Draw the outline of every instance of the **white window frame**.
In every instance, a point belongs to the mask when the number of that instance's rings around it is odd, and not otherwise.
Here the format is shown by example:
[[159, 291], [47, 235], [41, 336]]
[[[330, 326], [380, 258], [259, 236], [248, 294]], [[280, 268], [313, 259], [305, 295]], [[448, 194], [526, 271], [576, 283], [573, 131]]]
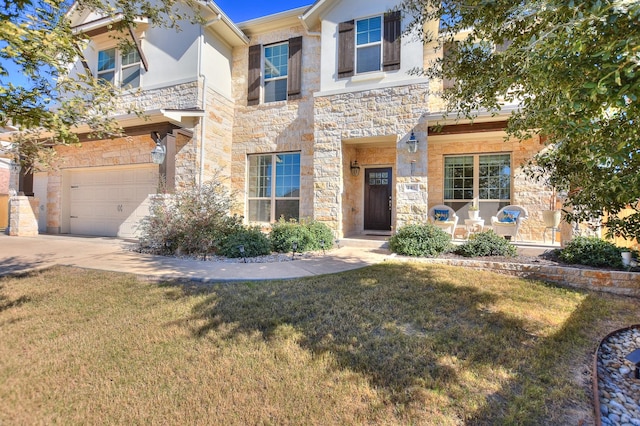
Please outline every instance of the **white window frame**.
[[[299, 220], [300, 214], [300, 193], [301, 189], [302, 165], [301, 163], [302, 159], [300, 152], [297, 151], [293, 152], [284, 152], [251, 154], [247, 156], [247, 175], [246, 198], [246, 216], [249, 222], [254, 223], [273, 223], [280, 219], [276, 215], [276, 205], [278, 201], [297, 201], [298, 205], [298, 211], [295, 218]], [[277, 183], [278, 179], [277, 166], [278, 161], [277, 157], [280, 155], [295, 155], [298, 154], [298, 173], [297, 177], [298, 183], [298, 197], [289, 196], [285, 197], [281, 196], [277, 196]], [[251, 174], [251, 158], [266, 157], [271, 156], [271, 174], [262, 178], [269, 180], [269, 196], [251, 196], [252, 175]], [[269, 221], [255, 220], [251, 217], [250, 205], [251, 201], [270, 201]]]
[[[285, 85], [288, 85], [289, 72], [288, 65], [289, 67], [288, 60], [289, 44], [288, 40], [281, 42], [275, 43], [263, 46], [262, 51], [262, 67], [261, 71], [262, 77], [262, 103], [269, 103], [286, 101], [288, 97], [287, 91], [285, 88], [285, 95], [284, 99], [267, 100], [266, 95], [266, 88], [267, 82], [275, 82], [279, 80], [285, 80]], [[269, 48], [278, 47], [276, 46], [287, 45], [287, 71], [286, 75], [268, 78], [266, 78], [266, 61], [267, 63], [266, 50]]]
[[[108, 47], [110, 48], [99, 49], [96, 62], [96, 75], [99, 80], [101, 75], [112, 71], [114, 75], [112, 83], [116, 87], [121, 87], [135, 89], [141, 87], [142, 83], [142, 59], [138, 51], [134, 48], [126, 54], [121, 50], [116, 47]], [[104, 52], [113, 50], [115, 55], [115, 61], [114, 68], [98, 71], [100, 53]], [[122, 86], [124, 71], [132, 68], [137, 66], [139, 70], [138, 85], [134, 86], [132, 85]], [[125, 65], [123, 65], [123, 57], [129, 54], [133, 52], [137, 55], [137, 62], [133, 62]]]
[[[512, 168], [513, 157], [511, 152], [496, 152], [494, 153], [482, 153], [472, 154], [450, 155], [445, 155], [443, 161], [444, 176], [443, 177], [443, 194], [445, 203], [450, 203], [465, 202], [465, 201], [482, 203], [485, 202], [509, 203], [513, 194], [513, 177]], [[486, 156], [495, 156], [500, 155], [509, 156], [509, 198], [500, 198], [496, 199], [492, 198], [480, 198], [480, 158]], [[465, 157], [473, 157], [473, 186], [472, 191], [474, 195], [470, 198], [447, 198], [447, 177], [446, 158], [463, 158]]]
[[[354, 75], [360, 75], [370, 73], [382, 72], [383, 54], [384, 28], [384, 16], [380, 15], [377, 15], [355, 20], [354, 33]], [[366, 20], [370, 20], [378, 17], [380, 21], [380, 40], [376, 42], [371, 42], [360, 45], [358, 42], [358, 23]], [[373, 47], [377, 45], [379, 49], [379, 60], [378, 69], [359, 72], [358, 69], [359, 65], [358, 62], [358, 50], [360, 49]]]

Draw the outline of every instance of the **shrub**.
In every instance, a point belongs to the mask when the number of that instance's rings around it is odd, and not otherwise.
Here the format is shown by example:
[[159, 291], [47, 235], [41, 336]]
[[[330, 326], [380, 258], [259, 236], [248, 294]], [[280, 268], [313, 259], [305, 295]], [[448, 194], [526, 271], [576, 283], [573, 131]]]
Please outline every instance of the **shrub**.
[[174, 254], [178, 253], [207, 255], [217, 253], [223, 240], [229, 235], [242, 228], [242, 217], [228, 214], [233, 206], [233, 198], [219, 178], [213, 181], [204, 183], [199, 187], [184, 189], [170, 195], [157, 196], [151, 199], [150, 215], [142, 220], [139, 228], [140, 232], [140, 245], [141, 249], [161, 254]]
[[292, 246], [293, 242], [297, 243], [297, 252], [302, 252], [321, 249], [321, 241], [324, 241], [324, 249], [330, 249], [333, 245], [333, 235], [329, 227], [322, 223], [314, 221], [301, 221], [299, 222], [294, 219], [287, 221], [281, 219], [273, 224], [270, 234], [271, 247], [273, 251], [284, 253], [292, 251]]
[[461, 245], [455, 250], [456, 254], [467, 257], [501, 256], [514, 256], [518, 253], [516, 247], [510, 244], [506, 239], [492, 231], [488, 231], [471, 235], [468, 241]]
[[567, 263], [574, 264], [579, 264], [598, 267], [603, 266], [608, 266], [621, 269], [622, 265], [620, 249], [611, 243], [596, 237], [586, 237], [578, 236], [571, 241], [560, 252], [559, 259]]
[[[259, 227], [253, 227], [251, 228], [242, 228], [227, 236], [221, 245], [219, 254], [230, 258], [249, 257], [254, 257], [271, 254], [270, 242], [267, 236], [261, 231]], [[240, 252], [239, 246], [244, 246], [244, 254]]]
[[443, 253], [451, 249], [451, 236], [433, 224], [413, 224], [407, 225], [399, 229], [397, 233], [390, 238], [389, 245], [391, 251], [402, 255], [415, 256], [423, 256], [432, 257]]

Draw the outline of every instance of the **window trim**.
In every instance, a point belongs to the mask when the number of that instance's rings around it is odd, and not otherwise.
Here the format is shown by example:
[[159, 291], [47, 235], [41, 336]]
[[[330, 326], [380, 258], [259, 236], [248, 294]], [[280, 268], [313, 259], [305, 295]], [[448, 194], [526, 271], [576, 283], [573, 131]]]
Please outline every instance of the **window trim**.
[[[261, 59], [261, 95], [262, 103], [267, 104], [267, 103], [280, 102], [288, 100], [289, 72], [289, 63], [287, 63], [287, 73], [284, 77], [280, 76], [276, 77], [266, 78], [266, 61], [267, 63], [266, 50], [269, 48], [278, 46], [287, 45], [287, 62], [289, 62], [289, 40], [287, 40], [262, 46]], [[279, 80], [286, 80], [286, 85], [287, 89], [285, 95], [285, 99], [277, 99], [266, 101], [266, 86], [267, 82], [274, 82]]]
[[[114, 72], [113, 81], [110, 83], [115, 87], [121, 87], [125, 89], [136, 89], [142, 87], [142, 71], [144, 64], [143, 58], [135, 48], [131, 50], [137, 54], [137, 61], [129, 64], [123, 65], [123, 57], [131, 53], [131, 52], [124, 53], [123, 50], [115, 46], [99, 49], [96, 62], [96, 75], [98, 79], [100, 79], [100, 75], [109, 72]], [[99, 71], [99, 58], [101, 52], [104, 52], [113, 50], [115, 55], [114, 68], [109, 68], [111, 69]], [[138, 84], [137, 86], [130, 85], [122, 86], [124, 69], [130, 69], [137, 66], [139, 71]]]
[[[294, 201], [298, 201], [298, 210], [296, 220], [300, 217], [301, 188], [302, 168], [302, 155], [300, 151], [287, 151], [285, 152], [260, 153], [248, 154], [246, 161], [247, 166], [246, 205], [245, 211], [248, 222], [253, 223], [274, 223], [279, 219], [276, 215], [276, 205], [278, 200]], [[277, 183], [278, 179], [277, 170], [277, 161], [276, 157], [279, 155], [297, 154], [299, 171], [298, 180], [298, 197], [282, 197], [277, 196]], [[250, 162], [252, 157], [266, 157], [271, 156], [271, 176], [267, 177], [270, 181], [270, 196], [266, 197], [254, 196], [250, 196], [251, 190], [251, 166]], [[265, 222], [258, 220], [252, 220], [250, 216], [250, 209], [249, 205], [251, 201], [259, 201], [266, 200], [270, 201], [269, 221]]]
[[[354, 43], [354, 75], [364, 75], [370, 73], [375, 73], [383, 71], [383, 64], [384, 60], [383, 55], [383, 46], [385, 38], [385, 34], [384, 15], [374, 15], [372, 16], [366, 17], [355, 20], [354, 27], [355, 34]], [[360, 45], [358, 43], [358, 23], [367, 20], [369, 21], [375, 18], [379, 18], [380, 22], [380, 39], [376, 42], [371, 42]], [[358, 50], [373, 47], [377, 45], [379, 48], [379, 58], [378, 69], [366, 71], [358, 72]]]
[[[443, 200], [445, 203], [466, 202], [472, 202], [476, 201], [480, 203], [486, 202], [495, 203], [511, 202], [511, 198], [513, 197], [513, 177], [513, 152], [488, 152], [486, 153], [456, 154], [443, 156]], [[508, 155], [510, 171], [509, 176], [509, 198], [507, 199], [500, 198], [496, 199], [492, 198], [480, 198], [480, 158], [486, 156], [494, 156], [497, 155]], [[473, 171], [473, 184], [472, 189], [473, 193], [471, 199], [463, 198], [446, 198], [447, 193], [446, 158], [461, 158], [465, 157], [472, 157]]]

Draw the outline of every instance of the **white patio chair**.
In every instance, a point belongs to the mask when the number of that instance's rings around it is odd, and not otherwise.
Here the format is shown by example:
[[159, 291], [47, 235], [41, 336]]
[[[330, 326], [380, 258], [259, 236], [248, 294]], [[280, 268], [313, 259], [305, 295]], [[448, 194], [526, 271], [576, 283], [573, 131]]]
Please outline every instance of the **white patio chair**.
[[429, 222], [433, 224], [448, 233], [453, 237], [455, 232], [458, 221], [458, 217], [455, 211], [451, 207], [444, 205], [437, 205], [430, 208], [428, 212], [428, 216]]
[[502, 236], [510, 236], [512, 241], [516, 241], [520, 226], [528, 217], [528, 211], [523, 207], [515, 205], [508, 205], [499, 210], [496, 215], [491, 217], [491, 224], [495, 233]]

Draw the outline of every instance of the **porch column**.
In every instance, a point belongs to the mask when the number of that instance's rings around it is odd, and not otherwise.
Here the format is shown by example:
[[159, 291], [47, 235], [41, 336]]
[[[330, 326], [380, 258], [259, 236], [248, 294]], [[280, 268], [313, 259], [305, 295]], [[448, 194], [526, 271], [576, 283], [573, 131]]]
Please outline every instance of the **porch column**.
[[414, 132], [417, 142], [417, 152], [413, 153], [409, 152], [407, 143], [411, 134], [411, 130], [398, 140], [396, 152], [396, 212], [395, 225], [391, 232], [395, 232], [404, 225], [415, 223], [426, 223], [428, 210], [427, 161], [427, 131], [420, 131], [416, 128]]

